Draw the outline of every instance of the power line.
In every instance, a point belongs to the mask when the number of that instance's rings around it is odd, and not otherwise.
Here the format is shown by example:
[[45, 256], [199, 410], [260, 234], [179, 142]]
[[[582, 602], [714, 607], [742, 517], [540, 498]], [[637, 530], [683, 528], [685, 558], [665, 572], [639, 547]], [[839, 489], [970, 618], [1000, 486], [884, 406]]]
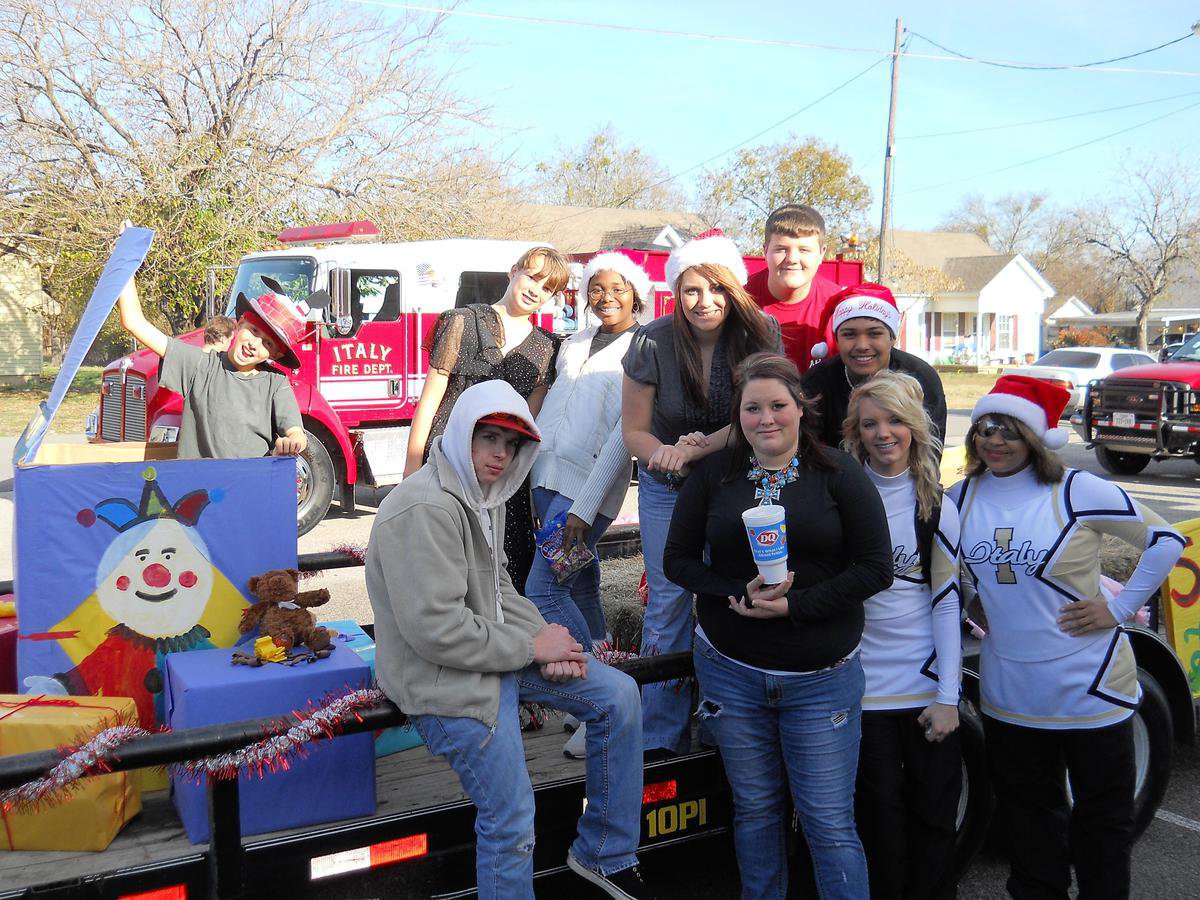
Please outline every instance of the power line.
[[900, 139], [905, 141], [973, 134], [1019, 127], [1044, 124], [1116, 111], [1126, 110], [1188, 97], [1200, 95], [1200, 90], [1155, 99], [1117, 106], [1085, 111], [1047, 118], [995, 125], [969, 129], [910, 135], [902, 135]]
[[[598, 29], [620, 32], [758, 46], [826, 50], [836, 52], [892, 55], [888, 49], [848, 46], [820, 43], [695, 32], [602, 22], [552, 18], [455, 9], [420, 4], [396, 2], [389, 0], [350, 0], [360, 5], [449, 16], [542, 25]], [[1080, 66], [1066, 66], [1050, 63], [1042, 64], [1003, 60], [978, 59], [946, 50], [947, 55], [906, 52], [909, 58], [948, 62], [986, 64], [1010, 68], [1059, 69], [1079, 69], [1083, 71], [1200, 78], [1200, 71], [1143, 69], [1103, 66], [1098, 62]], [[1140, 55], [1152, 51], [1146, 50], [1122, 59]]]
[[1151, 124], [1200, 106], [1200, 101], [1131, 126], [1064, 148], [1043, 155], [1006, 166], [947, 181], [902, 192], [903, 196], [937, 189], [1008, 171], [1059, 156], [1106, 140]]
[[951, 49], [918, 32], [910, 32], [915, 36], [945, 52], [964, 60], [980, 64], [1004, 68], [1041, 71], [1056, 70], [1068, 70], [1094, 68], [1131, 59], [1160, 50], [1192, 37], [1194, 32], [1190, 31], [1183, 35], [1154, 47], [1112, 58], [1086, 63], [1066, 65], [1033, 63], [1018, 63], [980, 58]]
[[[705, 166], [748, 144], [811, 109], [867, 74], [893, 55], [890, 52], [819, 97], [781, 119], [736, 144], [721, 151], [689, 167], [650, 184], [642, 186], [639, 190], [626, 196], [608, 208], [620, 208], [643, 192], [659, 187]], [[598, 208], [586, 208], [556, 219], [541, 223], [543, 225], [551, 225], [593, 212]]]

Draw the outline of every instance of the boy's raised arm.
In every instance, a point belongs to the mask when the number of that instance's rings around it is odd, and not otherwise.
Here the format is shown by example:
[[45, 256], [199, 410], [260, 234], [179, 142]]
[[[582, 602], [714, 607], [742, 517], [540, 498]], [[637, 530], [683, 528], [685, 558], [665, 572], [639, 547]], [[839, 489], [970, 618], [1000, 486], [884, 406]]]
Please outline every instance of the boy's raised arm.
[[117, 304], [122, 327], [139, 342], [161, 357], [165, 354], [169, 340], [168, 336], [146, 319], [142, 309], [134, 278], [131, 278], [119, 296]]

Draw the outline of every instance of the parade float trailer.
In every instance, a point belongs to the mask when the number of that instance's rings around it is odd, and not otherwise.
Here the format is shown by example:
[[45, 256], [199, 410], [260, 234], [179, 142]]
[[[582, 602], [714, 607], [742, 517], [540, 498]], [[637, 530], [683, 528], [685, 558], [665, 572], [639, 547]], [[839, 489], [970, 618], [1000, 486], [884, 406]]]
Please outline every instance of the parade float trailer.
[[[424, 384], [428, 360], [420, 346], [441, 312], [468, 304], [494, 302], [506, 290], [510, 267], [533, 242], [457, 239], [400, 243], [384, 242], [373, 223], [359, 221], [284, 229], [276, 247], [248, 254], [239, 262], [225, 303], [210, 302], [210, 310], [232, 315], [238, 293], [255, 296], [275, 284], [296, 301], [323, 290], [332, 298], [326, 309], [312, 309], [304, 336], [293, 347], [301, 366], [288, 374], [308, 433], [308, 449], [301, 455], [297, 473], [298, 527], [302, 536], [324, 517], [336, 495], [344, 511], [354, 511], [354, 485], [389, 486], [402, 479], [410, 423]], [[97, 411], [90, 417], [87, 431], [92, 441], [148, 441], [170, 443], [177, 439], [181, 407], [180, 395], [158, 387], [158, 356], [143, 348], [105, 366]], [[668, 251], [616, 248], [646, 268], [652, 279], [653, 300], [642, 314], [645, 321], [671, 311], [673, 302], [664, 274]], [[536, 316], [540, 326], [563, 333], [576, 329], [580, 320], [573, 284], [559, 305]], [[862, 282], [862, 262], [837, 258], [822, 263], [822, 273], [843, 285]], [[748, 271], [755, 273], [766, 264], [760, 257], [745, 257]], [[202, 344], [201, 329], [178, 336], [188, 343]], [[591, 254], [572, 257], [581, 266]]]

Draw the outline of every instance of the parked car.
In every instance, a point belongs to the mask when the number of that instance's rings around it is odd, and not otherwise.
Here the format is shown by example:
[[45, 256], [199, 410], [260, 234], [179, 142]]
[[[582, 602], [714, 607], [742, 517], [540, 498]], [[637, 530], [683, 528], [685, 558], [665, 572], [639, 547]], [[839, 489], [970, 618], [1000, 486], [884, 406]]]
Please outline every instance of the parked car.
[[1090, 381], [1107, 376], [1117, 370], [1136, 365], [1143, 365], [1157, 362], [1154, 356], [1145, 352], [1129, 348], [1093, 347], [1074, 347], [1051, 350], [1031, 365], [1004, 370], [1008, 374], [1021, 374], [1055, 383], [1071, 391], [1071, 398], [1064, 413], [1066, 417], [1082, 403], [1085, 388]]

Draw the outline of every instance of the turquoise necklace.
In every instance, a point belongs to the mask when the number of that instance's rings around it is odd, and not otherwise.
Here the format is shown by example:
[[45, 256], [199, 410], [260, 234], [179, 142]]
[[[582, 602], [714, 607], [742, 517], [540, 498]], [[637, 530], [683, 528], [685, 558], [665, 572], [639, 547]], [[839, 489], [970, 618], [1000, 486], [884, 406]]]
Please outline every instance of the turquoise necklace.
[[799, 479], [799, 462], [798, 455], [794, 455], [787, 467], [778, 471], [771, 471], [763, 468], [753, 455], [750, 460], [750, 467], [747, 477], [750, 481], [756, 484], [755, 499], [759, 500], [761, 505], [770, 505], [779, 500], [781, 488], [786, 485]]

